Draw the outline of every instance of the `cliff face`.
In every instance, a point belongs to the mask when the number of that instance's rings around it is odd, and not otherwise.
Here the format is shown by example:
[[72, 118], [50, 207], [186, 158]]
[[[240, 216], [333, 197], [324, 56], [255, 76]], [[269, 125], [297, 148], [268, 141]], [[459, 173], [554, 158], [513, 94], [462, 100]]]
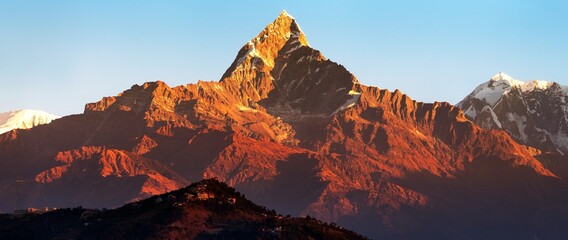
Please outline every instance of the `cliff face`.
[[529, 148], [518, 144], [504, 132], [483, 129], [466, 119], [462, 111], [448, 103], [418, 103], [399, 91], [393, 92], [362, 84], [342, 66], [327, 59], [318, 51], [309, 46], [295, 19], [284, 12], [240, 50], [235, 60], [219, 82], [201, 82], [173, 88], [160, 81], [136, 85], [117, 96], [86, 105], [84, 114], [71, 116], [30, 131], [14, 131], [0, 136], [0, 193], [7, 198], [0, 207], [4, 211], [33, 206], [116, 206], [133, 199], [168, 191], [185, 183], [215, 177], [234, 186], [255, 201], [285, 213], [312, 216], [341, 224], [376, 238], [418, 238], [424, 234], [441, 238], [483, 237], [485, 232], [477, 232], [477, 227], [511, 228], [494, 235], [506, 238], [521, 236], [553, 236], [559, 231], [554, 224], [547, 226], [532, 223], [554, 218], [559, 223], [568, 223], [566, 217], [551, 214], [558, 209], [566, 209], [565, 183], [533, 157]]

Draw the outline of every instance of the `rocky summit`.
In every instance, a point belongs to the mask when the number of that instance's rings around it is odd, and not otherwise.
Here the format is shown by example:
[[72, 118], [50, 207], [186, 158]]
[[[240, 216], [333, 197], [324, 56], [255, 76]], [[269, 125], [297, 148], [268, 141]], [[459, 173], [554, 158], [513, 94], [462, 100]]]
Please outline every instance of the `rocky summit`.
[[568, 201], [566, 182], [536, 159], [532, 148], [519, 144], [508, 134], [499, 130], [485, 130], [469, 120], [459, 108], [445, 102], [425, 103], [415, 101], [398, 90], [392, 91], [362, 84], [343, 66], [330, 60], [309, 45], [306, 36], [294, 18], [283, 11], [277, 19], [244, 45], [220, 80], [172, 87], [161, 81], [139, 84], [117, 95], [86, 105], [83, 114], [68, 116], [27, 131], [16, 130], [0, 135], [0, 210], [5, 211], [29, 207], [64, 207], [80, 205], [87, 207], [111, 207], [175, 189], [204, 178], [216, 178], [231, 185], [254, 201], [285, 214], [308, 215], [349, 228], [376, 239], [482, 239], [486, 238], [509, 239], [560, 238], [567, 235]]

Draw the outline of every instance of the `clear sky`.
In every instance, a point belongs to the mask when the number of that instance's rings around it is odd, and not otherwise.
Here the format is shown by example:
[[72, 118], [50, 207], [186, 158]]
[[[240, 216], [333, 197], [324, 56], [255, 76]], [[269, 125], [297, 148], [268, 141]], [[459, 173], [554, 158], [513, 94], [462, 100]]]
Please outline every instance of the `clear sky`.
[[345, 66], [363, 83], [393, 90], [399, 89], [419, 101], [448, 101], [455, 104], [473, 90], [476, 86], [502, 71], [519, 80], [539, 79], [568, 84], [568, 1], [517, 0], [375, 1], [259, 1], [54, 1], [0, 0], [0, 112], [16, 109], [38, 109], [61, 115], [81, 113], [85, 103], [97, 101], [104, 96], [113, 96], [135, 84], [161, 79], [171, 86], [193, 83], [199, 80], [218, 80], [233, 60], [240, 47], [256, 35], [284, 9], [296, 18], [306, 35], [311, 46], [322, 51], [325, 56]]

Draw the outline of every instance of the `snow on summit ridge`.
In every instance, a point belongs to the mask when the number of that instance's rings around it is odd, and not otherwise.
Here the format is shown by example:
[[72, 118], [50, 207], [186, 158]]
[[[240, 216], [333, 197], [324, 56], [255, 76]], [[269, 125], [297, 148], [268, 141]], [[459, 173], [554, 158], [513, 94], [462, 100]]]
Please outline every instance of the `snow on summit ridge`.
[[510, 86], [512, 87], [516, 87], [520, 88], [523, 92], [532, 91], [536, 89], [539, 89], [544, 90], [548, 88], [554, 84], [554, 82], [551, 82], [539, 80], [533, 80], [525, 82], [521, 81], [515, 79], [503, 72], [499, 72], [499, 73], [492, 77], [490, 81], [491, 82], [502, 82], [506, 83]]
[[548, 152], [568, 153], [568, 109], [566, 100], [568, 99], [568, 88], [555, 82], [535, 80], [525, 82], [517, 80], [501, 71], [488, 81], [480, 85], [457, 105], [469, 119], [486, 129], [503, 129], [519, 142]]
[[[468, 97], [478, 99], [486, 102], [493, 107], [498, 103], [502, 96], [507, 94], [514, 88], [519, 89], [523, 92], [531, 92], [537, 89], [540, 90], [545, 90], [555, 84], [554, 82], [543, 81], [539, 80], [534, 80], [525, 82], [517, 80], [503, 72], [500, 72], [495, 75], [488, 81], [479, 85]], [[568, 87], [561, 86], [557, 84], [564, 91], [562, 92], [568, 93]], [[456, 105], [461, 106], [463, 101]]]
[[512, 86], [517, 85], [521, 85], [522, 83], [523, 82], [514, 79], [510, 76], [503, 72], [499, 72], [490, 79], [490, 81], [494, 82], [503, 81], [501, 82], [506, 82], [510, 85]]
[[43, 111], [33, 110], [15, 110], [10, 112], [0, 113], [0, 134], [10, 131], [14, 129], [28, 129], [43, 124], [47, 124], [56, 119], [61, 117]]

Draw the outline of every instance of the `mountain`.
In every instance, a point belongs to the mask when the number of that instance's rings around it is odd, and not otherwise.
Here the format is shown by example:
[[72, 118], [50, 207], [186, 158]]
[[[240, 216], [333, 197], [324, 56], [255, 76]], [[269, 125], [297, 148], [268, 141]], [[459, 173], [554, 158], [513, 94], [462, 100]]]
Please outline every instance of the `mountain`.
[[532, 151], [536, 158], [542, 162], [544, 166], [558, 176], [564, 179], [568, 179], [568, 130], [568, 88], [557, 83], [537, 80], [523, 82], [515, 79], [502, 72], [497, 74], [488, 81], [480, 85], [471, 93], [456, 105], [464, 110], [466, 117], [485, 129], [498, 129], [506, 132], [519, 143], [532, 147]]
[[239, 190], [252, 200], [285, 214], [308, 215], [344, 226], [374, 238], [399, 239], [470, 239], [499, 238], [506, 239], [561, 238], [567, 235], [564, 227], [568, 222], [568, 184], [542, 164], [531, 149], [519, 144], [503, 131], [483, 129], [467, 119], [460, 109], [444, 102], [426, 103], [418, 102], [397, 90], [393, 92], [363, 84], [343, 66], [328, 59], [319, 51], [311, 47], [294, 18], [283, 11], [277, 19], [244, 45], [220, 80], [172, 87], [161, 81], [135, 85], [120, 94], [87, 104], [83, 114], [68, 116], [43, 127], [25, 131], [16, 130], [0, 136], [0, 209], [7, 212], [15, 208], [81, 206], [92, 207], [110, 207], [172, 190], [202, 179], [215, 177]]
[[11, 112], [0, 113], [0, 134], [10, 131], [14, 129], [28, 129], [40, 125], [49, 123], [54, 120], [61, 117], [54, 115], [42, 111], [32, 110], [16, 110]]
[[213, 179], [198, 182], [182, 189], [135, 202], [116, 209], [108, 210], [85, 209], [81, 207], [70, 209], [61, 209], [42, 214], [12, 215], [0, 215], [0, 239], [7, 239], [367, 239], [351, 231], [310, 218], [296, 218], [277, 214], [273, 211], [254, 204], [232, 188]]
[[496, 75], [487, 82], [480, 85], [471, 93], [456, 105], [464, 110], [466, 117], [485, 129], [500, 129], [505, 131], [520, 143], [548, 152], [563, 154], [568, 152], [568, 88], [557, 83], [535, 80], [527, 82], [518, 81], [502, 72]]

